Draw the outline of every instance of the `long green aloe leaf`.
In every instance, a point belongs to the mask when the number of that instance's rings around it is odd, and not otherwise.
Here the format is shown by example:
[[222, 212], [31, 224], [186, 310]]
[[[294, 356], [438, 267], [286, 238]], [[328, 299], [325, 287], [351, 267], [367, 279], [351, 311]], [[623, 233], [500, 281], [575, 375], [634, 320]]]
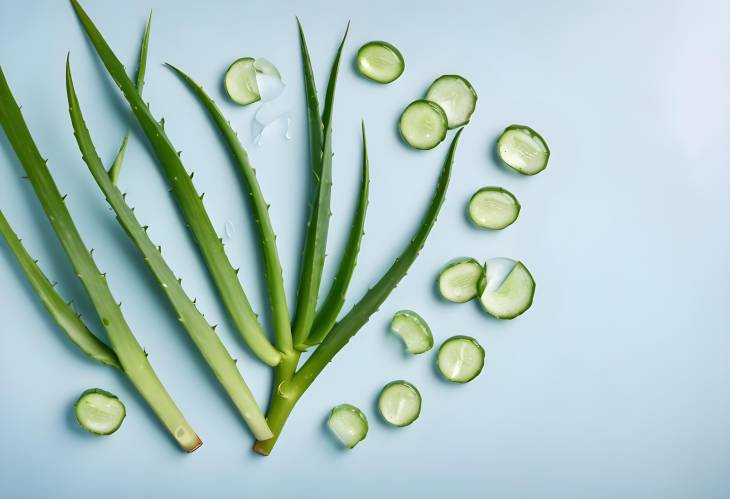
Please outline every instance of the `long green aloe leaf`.
[[221, 134], [224, 138], [237, 165], [244, 179], [249, 196], [259, 236], [264, 263], [264, 271], [267, 288], [277, 343], [281, 344], [287, 340], [283, 337], [291, 334], [286, 296], [281, 266], [276, 243], [276, 238], [268, 211], [269, 206], [264, 197], [257, 179], [255, 170], [250, 163], [247, 153], [238, 139], [237, 135], [212, 99], [208, 95], [203, 88], [182, 71], [174, 66], [167, 64], [182, 80], [186, 84], [210, 115]]
[[56, 289], [54, 284], [46, 277], [35, 260], [31, 257], [1, 211], [0, 212], [0, 232], [6, 241], [23, 272], [49, 314], [70, 340], [85, 354], [98, 362], [121, 370], [121, 365], [113, 350], [90, 331], [69, 303], [65, 302]]
[[321, 118], [318, 98], [314, 76], [305, 36], [300, 20], [296, 18], [300, 43], [300, 49], [303, 67], [305, 96], [307, 108], [308, 137], [310, 158], [309, 163], [317, 183], [321, 175], [318, 170], [319, 169], [323, 146], [323, 128]]
[[26, 174], [64, 250], [93, 304], [106, 331], [112, 347], [120, 362], [125, 373], [181, 447], [190, 453], [202, 444], [200, 439], [188, 423], [158, 378], [148, 361], [146, 354], [135, 338], [108, 286], [105, 275], [100, 272], [79, 234], [46, 164], [35, 144], [1, 69], [0, 70], [0, 123]]
[[138, 221], [132, 210], [126, 203], [123, 195], [113, 183], [105, 170], [94, 146], [84, 120], [73, 84], [70, 67], [67, 60], [66, 75], [66, 83], [70, 114], [75, 136], [84, 160], [97, 183], [116, 215], [119, 222], [143, 256], [146, 264], [156, 278], [177, 314], [180, 321], [257, 439], [272, 434], [261, 411], [232, 358], [218, 336], [185, 292], [180, 282], [166, 263], [157, 247], [148, 237], [146, 229]]
[[333, 358], [367, 322], [383, 303], [405, 275], [415, 260], [424, 244], [435, 222], [446, 195], [457, 145], [463, 129], [460, 129], [453, 139], [438, 180], [434, 195], [418, 229], [408, 245], [387, 271], [363, 297], [336, 325], [297, 372], [292, 379], [280, 387], [273, 398], [267, 413], [267, 420], [275, 436], [268, 440], [255, 442], [254, 451], [267, 456], [270, 453], [278, 438], [288, 417], [299, 399]]
[[[331, 124], [337, 78], [341, 56], [349, 28], [349, 23], [340, 44], [331, 68], [326, 94], [323, 114], [321, 123], [312, 123], [311, 119], [308, 125], [315, 127], [315, 133], [310, 132], [310, 151], [318, 147], [316, 139], [316, 130], [323, 129], [321, 152], [312, 167], [315, 179], [314, 199], [311, 206], [303, 250], [301, 275], [297, 295], [297, 306], [293, 333], [294, 345], [301, 350], [306, 349], [305, 341], [311, 329], [315, 316], [324, 265], [330, 218], [331, 214], [330, 206], [332, 182], [332, 129]], [[311, 63], [306, 50], [302, 50], [305, 79], [311, 79]], [[308, 115], [313, 114], [313, 106], [318, 103], [313, 99], [307, 99]], [[305, 88], [314, 88], [314, 82], [305, 84]], [[300, 36], [304, 41], [303, 30], [299, 24]], [[302, 47], [306, 47], [305, 41]]]
[[364, 229], [369, 193], [369, 166], [365, 128], [364, 122], [362, 128], [362, 141], [363, 147], [361, 184], [357, 206], [353, 216], [348, 237], [337, 271], [330, 289], [318, 311], [307, 341], [308, 346], [319, 344], [330, 331], [335, 323], [338, 315], [344, 304], [347, 291], [356, 265]]
[[[126, 73], [123, 66], [86, 13], [76, 0], [70, 0], [83, 27], [106, 69], [119, 87], [148, 139], [170, 184], [180, 210], [196, 242], [208, 269], [226, 307], [247, 344], [260, 359], [269, 365], [278, 365], [282, 356], [269, 342], [245, 294], [237, 275], [238, 271], [232, 266], [224, 250], [222, 241], [218, 236], [203, 205], [202, 198], [197, 192], [190, 176], [186, 171], [177, 151], [168, 138], [161, 124], [156, 121]], [[291, 336], [287, 322], [287, 333], [279, 335], [282, 342], [278, 345], [280, 350], [291, 350]]]
[[[136, 87], [139, 94], [142, 95], [146, 70], [152, 15], [150, 12], [146, 25], [140, 48], [138, 59], [138, 63], [136, 81]], [[131, 131], [129, 127], [125, 134], [120, 147], [109, 171], [109, 174], [113, 183], [117, 183], [121, 170]]]

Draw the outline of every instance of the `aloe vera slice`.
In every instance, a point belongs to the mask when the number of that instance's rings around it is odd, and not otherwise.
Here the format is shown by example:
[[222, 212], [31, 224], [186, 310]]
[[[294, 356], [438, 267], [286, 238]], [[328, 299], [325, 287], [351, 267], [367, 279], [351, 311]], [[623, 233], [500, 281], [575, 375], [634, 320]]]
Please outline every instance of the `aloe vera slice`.
[[245, 57], [236, 60], [230, 65], [225, 74], [224, 83], [227, 92], [230, 98], [236, 103], [242, 105], [246, 105], [260, 100], [261, 98], [256, 78], [255, 58]]
[[398, 49], [389, 43], [382, 41], [372, 41], [363, 45], [358, 51], [356, 62], [358, 69], [362, 75], [369, 79], [379, 83], [387, 84], [392, 82], [403, 74], [405, 67], [404, 58]]
[[436, 103], [426, 100], [417, 100], [408, 105], [403, 112], [400, 118], [399, 126], [401, 134], [406, 143], [417, 149], [426, 150], [432, 149], [442, 142], [446, 136], [448, 125], [447, 117], [443, 109]]
[[427, 100], [437, 103], [445, 111], [448, 121], [448, 128], [455, 128], [467, 124], [475, 109], [478, 97], [476, 92], [467, 79], [457, 75], [443, 75], [435, 80], [428, 89], [426, 96]]
[[378, 408], [384, 420], [393, 426], [402, 427], [410, 425], [419, 417], [421, 408], [422, 400], [421, 395], [414, 385], [406, 381], [398, 380], [387, 384], [382, 390], [378, 402]]
[[391, 330], [402, 339], [406, 349], [409, 353], [416, 354], [420, 354], [429, 351], [433, 346], [433, 337], [430, 328], [424, 319], [418, 314], [410, 310], [403, 310], [396, 312], [391, 323]]
[[74, 405], [76, 418], [80, 426], [88, 432], [97, 435], [109, 435], [117, 431], [126, 416], [126, 410], [124, 404], [115, 394], [96, 388], [94, 389], [86, 390], [79, 398]]
[[498, 319], [513, 319], [528, 310], [532, 304], [536, 285], [532, 276], [523, 263], [506, 258], [494, 258], [487, 261], [485, 265], [485, 286], [480, 298], [480, 302], [486, 312]]
[[534, 175], [546, 169], [550, 154], [550, 150], [542, 137], [530, 127], [522, 125], [512, 125], [507, 127], [497, 141], [497, 151], [500, 159], [512, 169], [524, 175]]
[[461, 258], [450, 263], [440, 272], [438, 284], [440, 293], [446, 299], [452, 302], [459, 303], [464, 303], [474, 298], [479, 295], [478, 282], [485, 272], [483, 267], [476, 259], [465, 257], [467, 258]]
[[360, 442], [366, 438], [369, 428], [367, 418], [360, 409], [350, 404], [342, 404], [333, 408], [327, 422], [329, 428], [341, 443], [349, 449], [353, 448]]
[[517, 199], [511, 192], [499, 187], [484, 187], [475, 193], [470, 200], [468, 207], [468, 213], [470, 218], [474, 224], [480, 227], [495, 230], [502, 230], [516, 221], [521, 210], [521, 206]]
[[466, 383], [477, 377], [481, 372], [483, 368], [485, 360], [485, 352], [476, 339], [468, 336], [455, 336], [446, 340], [439, 349], [437, 357], [437, 366], [444, 378], [450, 381], [460, 383]]

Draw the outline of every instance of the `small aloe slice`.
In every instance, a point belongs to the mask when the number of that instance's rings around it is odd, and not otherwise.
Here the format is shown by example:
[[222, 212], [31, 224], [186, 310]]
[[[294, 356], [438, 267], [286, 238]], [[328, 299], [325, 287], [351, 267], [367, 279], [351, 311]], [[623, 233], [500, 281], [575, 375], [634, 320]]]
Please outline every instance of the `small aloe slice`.
[[536, 285], [532, 276], [523, 263], [506, 258], [496, 258], [487, 260], [485, 267], [485, 279], [484, 288], [481, 294], [480, 301], [485, 311], [496, 318], [501, 319], [512, 319], [524, 313], [532, 304]]
[[470, 200], [468, 207], [468, 213], [471, 220], [477, 226], [488, 229], [497, 230], [503, 229], [515, 222], [520, 214], [521, 206], [517, 199], [511, 192], [499, 187], [484, 187], [475, 193]]
[[[138, 66], [136, 80], [136, 87], [139, 94], [142, 94], [146, 69], [149, 40], [151, 26], [152, 14], [150, 13], [145, 29], [138, 58]], [[127, 129], [121, 145], [109, 171], [112, 182], [116, 184], [120, 175], [123, 162], [131, 131], [131, 129]]]
[[260, 100], [261, 98], [256, 79], [255, 59], [250, 57], [247, 57], [238, 59], [231, 64], [227, 70], [225, 75], [224, 82], [225, 88], [232, 101], [240, 105], [246, 105]]
[[96, 388], [87, 390], [81, 395], [74, 405], [76, 418], [80, 426], [87, 432], [97, 435], [109, 435], [117, 431], [126, 417], [126, 409], [123, 403], [116, 395], [101, 389]]
[[439, 349], [437, 357], [437, 365], [442, 375], [449, 381], [460, 383], [466, 383], [477, 377], [481, 372], [483, 368], [485, 360], [485, 353], [483, 349], [476, 339], [466, 336], [455, 336], [446, 340]]
[[350, 404], [342, 404], [333, 408], [327, 422], [328, 426], [333, 433], [342, 444], [349, 449], [353, 448], [360, 442], [366, 438], [369, 429], [367, 418], [360, 409]]
[[0, 210], [0, 231], [28, 280], [51, 317], [59, 326], [69, 339], [73, 343], [85, 354], [98, 362], [122, 370], [116, 354], [108, 346], [89, 330], [78, 314], [74, 310], [69, 303], [65, 302], [56, 289], [42, 271], [37, 263], [28, 253], [2, 212]]
[[[321, 152], [312, 168], [315, 186], [302, 254], [302, 264], [297, 295], [297, 304], [293, 332], [293, 339], [295, 347], [300, 350], [306, 350], [306, 341], [314, 321], [324, 265], [331, 211], [330, 206], [332, 182], [332, 128], [331, 124], [337, 78], [341, 56], [349, 29], [348, 23], [331, 68], [326, 93], [321, 123], [310, 122], [310, 126], [321, 127], [323, 131]], [[307, 98], [308, 112], [312, 113], [314, 106], [318, 104], [316, 99]], [[315, 140], [316, 134], [310, 134], [310, 150], [319, 147]], [[303, 49], [304, 68], [311, 67], [307, 52]], [[300, 24], [301, 38], [305, 38]], [[314, 88], [313, 82], [308, 87]]]
[[94, 146], [84, 120], [74, 87], [69, 64], [67, 60], [66, 81], [70, 115], [76, 139], [84, 160], [96, 182], [114, 211], [120, 224], [143, 256], [146, 264], [157, 280], [178, 315], [178, 319], [186, 330], [212, 371], [231, 399], [256, 438], [267, 438], [271, 436], [271, 432], [259, 407], [239, 371], [234, 360], [230, 355], [214, 330], [208, 323], [184, 290], [180, 281], [164, 260], [159, 249], [148, 237], [146, 228], [139, 223], [133, 211], [126, 203], [122, 194], [105, 171]]
[[546, 169], [550, 154], [550, 150], [542, 136], [528, 126], [522, 125], [512, 125], [507, 127], [497, 141], [497, 151], [501, 160], [511, 168], [519, 173], [526, 175], [534, 175]]
[[[255, 355], [269, 365], [278, 365], [282, 355], [271, 345], [258, 320], [238, 279], [237, 272], [226, 255], [223, 245], [205, 209], [203, 202], [183, 164], [177, 151], [167, 136], [161, 123], [156, 121], [126, 73], [123, 66], [77, 0], [70, 1], [89, 39], [97, 52], [101, 61], [121, 90], [148, 139], [170, 185], [178, 206], [196, 242], [223, 302], [242, 336]], [[292, 344], [288, 323], [278, 320], [274, 323], [282, 330], [278, 334], [282, 349]]]
[[405, 68], [404, 58], [399, 50], [391, 44], [383, 41], [372, 41], [363, 45], [358, 51], [356, 61], [358, 69], [362, 75], [369, 79], [378, 83], [387, 84], [392, 82], [401, 76]]
[[484, 272], [484, 268], [479, 262], [472, 258], [466, 258], [458, 259], [449, 263], [440, 273], [438, 283], [440, 293], [446, 299], [452, 302], [459, 303], [464, 303], [474, 298], [479, 295], [478, 283]]
[[438, 104], [427, 100], [417, 100], [408, 105], [402, 113], [399, 122], [399, 127], [402, 138], [408, 144], [416, 149], [425, 150], [433, 149], [445, 139], [448, 130], [446, 114]]
[[422, 400], [421, 395], [414, 385], [406, 381], [398, 380], [387, 384], [382, 390], [378, 400], [378, 408], [384, 420], [391, 425], [399, 427], [404, 427], [413, 423], [420, 415]]
[[369, 163], [367, 151], [367, 145], [364, 122], [362, 125], [362, 142], [363, 146], [362, 167], [362, 173], [358, 203], [351, 222], [349, 235], [335, 276], [329, 291], [317, 312], [311, 331], [307, 340], [307, 346], [319, 344], [331, 330], [335, 323], [338, 315], [344, 305], [347, 291], [356, 265], [364, 230], [369, 194]]
[[184, 450], [191, 452], [198, 448], [202, 443], [160, 381], [149, 362], [146, 354], [134, 336], [109, 288], [105, 274], [100, 272], [90, 252], [85, 245], [74, 223], [56, 184], [29, 131], [3, 73], [0, 68], [0, 123], [26, 174], [44, 211], [68, 258], [92, 303], [107, 333], [111, 346], [118, 358], [124, 372], [153, 410], [166, 428]]
[[402, 339], [407, 351], [412, 354], [420, 354], [429, 351], [433, 346], [433, 337], [430, 328], [424, 319], [418, 314], [410, 310], [403, 310], [396, 312], [391, 322], [391, 330]]
[[448, 127], [453, 128], [467, 124], [475, 109], [478, 97], [476, 92], [468, 80], [458, 75], [443, 75], [435, 80], [428, 89], [426, 96], [427, 100], [437, 103], [444, 111], [448, 119]]

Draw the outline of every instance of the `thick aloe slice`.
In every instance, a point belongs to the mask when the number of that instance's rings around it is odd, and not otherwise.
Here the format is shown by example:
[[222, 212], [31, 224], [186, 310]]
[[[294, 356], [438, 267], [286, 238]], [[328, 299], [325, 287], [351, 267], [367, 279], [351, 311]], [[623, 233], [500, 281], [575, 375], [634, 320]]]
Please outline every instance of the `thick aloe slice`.
[[432, 149], [442, 142], [446, 136], [448, 126], [447, 117], [443, 109], [436, 103], [426, 100], [417, 100], [408, 105], [403, 112], [400, 118], [399, 126], [401, 135], [405, 142], [417, 149], [426, 150]]
[[98, 435], [109, 435], [115, 432], [121, 425], [126, 415], [126, 410], [124, 405], [118, 397], [111, 393], [97, 388], [85, 391], [79, 398], [75, 404], [75, 412], [76, 418], [81, 427], [88, 432]]
[[414, 385], [406, 381], [398, 380], [390, 383], [385, 386], [381, 392], [378, 402], [379, 411], [386, 422], [394, 426], [401, 427], [408, 426], [418, 418], [420, 414], [422, 400], [419, 392]]
[[479, 295], [478, 283], [484, 272], [484, 268], [479, 262], [472, 258], [461, 258], [450, 263], [440, 272], [438, 284], [440, 293], [447, 300], [457, 303], [464, 303], [474, 298]]
[[420, 354], [430, 350], [433, 346], [433, 337], [430, 328], [424, 319], [418, 314], [410, 310], [403, 310], [396, 312], [391, 323], [391, 330], [403, 340], [406, 349], [409, 353], [416, 354]]
[[491, 315], [499, 319], [513, 319], [528, 310], [532, 304], [536, 285], [532, 276], [523, 263], [506, 258], [494, 258], [487, 261], [485, 266], [486, 272], [484, 289], [481, 294], [480, 301], [484, 309]]
[[366, 438], [369, 429], [367, 419], [361, 410], [354, 406], [349, 404], [341, 404], [332, 409], [327, 423], [329, 428], [341, 443], [349, 449], [353, 448], [360, 442]]
[[404, 71], [405, 67], [404, 58], [398, 49], [389, 43], [381, 41], [371, 41], [362, 46], [358, 52], [356, 61], [358, 69], [363, 76], [376, 82], [385, 84], [390, 83], [397, 79]]
[[436, 103], [443, 109], [447, 116], [449, 128], [455, 128], [467, 124], [475, 109], [478, 97], [476, 92], [467, 79], [457, 75], [443, 75], [434, 81], [429, 88], [426, 95], [426, 99]]
[[468, 213], [470, 218], [475, 225], [486, 229], [499, 230], [503, 229], [515, 222], [517, 219], [521, 209], [521, 205], [512, 193], [500, 187], [484, 187], [475, 193], [470, 200], [468, 207]]
[[550, 150], [542, 137], [530, 127], [522, 125], [512, 125], [507, 127], [498, 140], [497, 145], [497, 151], [501, 160], [511, 168], [524, 175], [534, 175], [546, 169], [550, 154]]
[[437, 359], [437, 365], [441, 373], [447, 380], [459, 383], [466, 383], [472, 380], [480, 374], [483, 368], [485, 360], [485, 353], [483, 349], [476, 339], [466, 336], [455, 336], [446, 340], [439, 349]]

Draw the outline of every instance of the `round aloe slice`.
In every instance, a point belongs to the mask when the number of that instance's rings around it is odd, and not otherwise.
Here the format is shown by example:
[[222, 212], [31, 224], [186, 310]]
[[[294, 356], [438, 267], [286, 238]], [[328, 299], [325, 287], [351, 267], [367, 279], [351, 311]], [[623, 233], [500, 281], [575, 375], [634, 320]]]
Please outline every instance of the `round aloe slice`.
[[476, 92], [467, 79], [457, 75], [443, 75], [434, 81], [429, 88], [426, 95], [426, 99], [436, 103], [445, 111], [448, 121], [448, 128], [455, 128], [467, 124], [471, 116], [475, 109], [478, 97]]
[[497, 141], [497, 151], [501, 160], [511, 168], [524, 175], [534, 175], [544, 170], [547, 166], [550, 154], [550, 150], [542, 137], [530, 127], [522, 125], [512, 125], [507, 127]]
[[442, 375], [449, 381], [460, 383], [466, 383], [477, 377], [481, 372], [484, 366], [485, 358], [485, 352], [476, 339], [466, 336], [455, 336], [446, 340], [439, 349], [437, 357], [437, 365]]
[[117, 396], [109, 392], [96, 388], [87, 390], [81, 395], [74, 405], [76, 418], [81, 427], [88, 432], [97, 435], [109, 435], [115, 432], [121, 425], [126, 415], [126, 410], [124, 405]]
[[486, 229], [499, 230], [503, 229], [515, 222], [517, 219], [521, 209], [521, 205], [513, 194], [503, 188], [497, 187], [484, 187], [475, 193], [470, 200], [468, 207], [468, 213], [470, 218], [475, 225]]
[[230, 98], [236, 103], [242, 105], [246, 105], [260, 100], [261, 99], [256, 76], [257, 72], [254, 58], [247, 57], [238, 59], [232, 63], [226, 72], [224, 82], [226, 90]]
[[480, 297], [481, 304], [486, 312], [498, 319], [513, 319], [528, 310], [532, 304], [536, 285], [532, 276], [523, 263], [506, 258], [496, 258], [487, 260], [485, 267], [485, 279], [483, 283], [483, 290]]
[[442, 108], [436, 103], [426, 100], [417, 100], [408, 105], [403, 112], [401, 116], [399, 125], [401, 134], [406, 143], [417, 149], [426, 150], [432, 149], [445, 139], [448, 128], [446, 115]]
[[349, 449], [353, 448], [360, 442], [366, 438], [369, 429], [367, 419], [361, 410], [354, 406], [349, 404], [342, 404], [333, 408], [327, 422], [329, 428], [341, 443]]
[[358, 51], [356, 60], [358, 69], [362, 75], [369, 79], [379, 83], [387, 84], [397, 79], [403, 72], [405, 68], [404, 58], [398, 49], [389, 43], [382, 41], [371, 41], [362, 46]]
[[452, 302], [459, 303], [464, 303], [474, 298], [479, 295], [478, 283], [484, 272], [484, 268], [476, 259], [466, 257], [456, 260], [446, 265], [440, 273], [438, 283], [439, 291], [444, 298]]
[[384, 420], [393, 426], [402, 427], [407, 426], [414, 422], [420, 414], [421, 406], [421, 396], [418, 390], [410, 382], [399, 380], [387, 384], [382, 390], [378, 402], [378, 408]]
[[402, 310], [395, 313], [391, 323], [391, 330], [402, 339], [406, 349], [409, 353], [416, 354], [420, 354], [430, 350], [433, 346], [433, 337], [430, 328], [424, 319], [418, 314], [410, 310]]

